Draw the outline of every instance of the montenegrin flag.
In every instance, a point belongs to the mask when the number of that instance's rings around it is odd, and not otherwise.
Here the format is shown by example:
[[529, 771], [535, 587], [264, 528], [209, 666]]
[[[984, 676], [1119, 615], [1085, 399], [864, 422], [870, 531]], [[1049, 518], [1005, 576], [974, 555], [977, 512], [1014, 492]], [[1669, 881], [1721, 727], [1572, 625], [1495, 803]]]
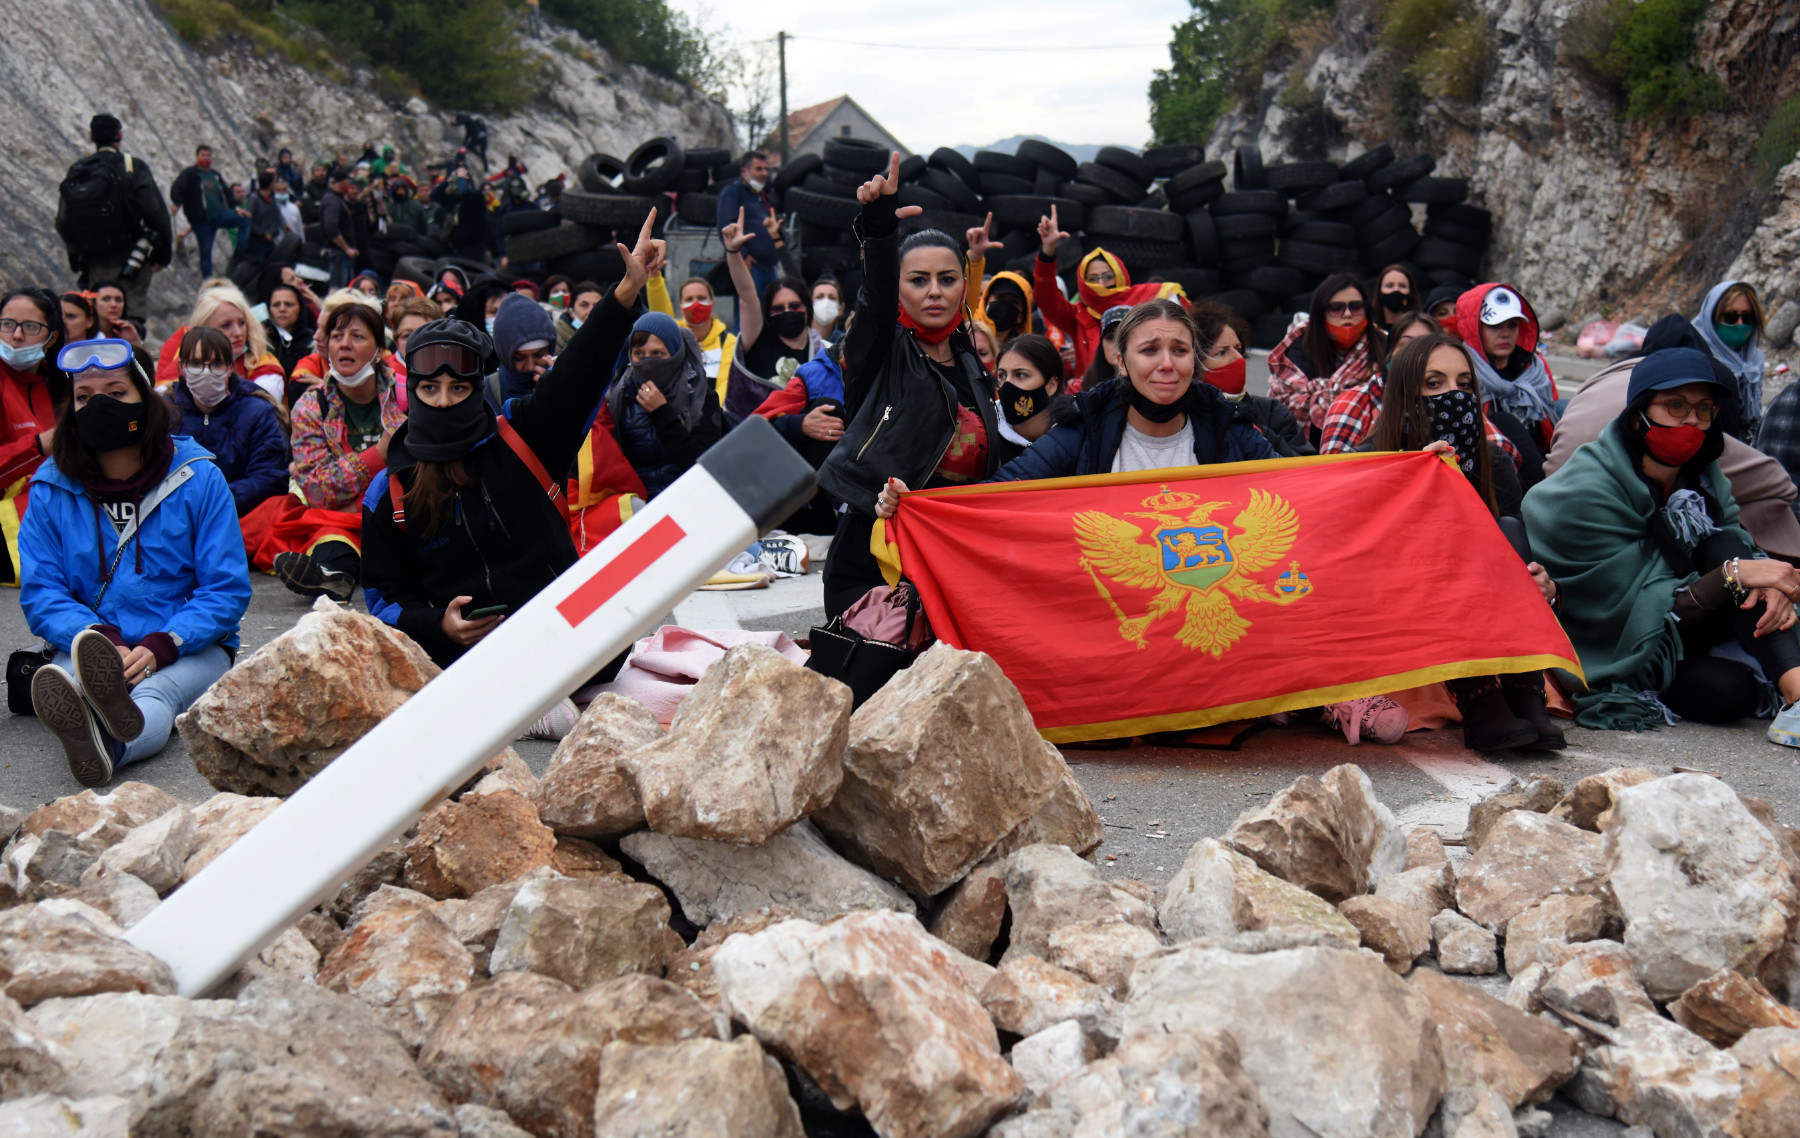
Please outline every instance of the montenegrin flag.
[[892, 579], [901, 573], [916, 584], [936, 636], [952, 646], [989, 653], [1017, 685], [1046, 739], [1066, 742], [1189, 729], [1464, 677], [1557, 667], [1581, 675], [1573, 647], [1519, 558], [1466, 478], [1435, 454], [1412, 452], [1273, 459], [1213, 466], [947, 488], [906, 494], [895, 517], [875, 528], [874, 550]]

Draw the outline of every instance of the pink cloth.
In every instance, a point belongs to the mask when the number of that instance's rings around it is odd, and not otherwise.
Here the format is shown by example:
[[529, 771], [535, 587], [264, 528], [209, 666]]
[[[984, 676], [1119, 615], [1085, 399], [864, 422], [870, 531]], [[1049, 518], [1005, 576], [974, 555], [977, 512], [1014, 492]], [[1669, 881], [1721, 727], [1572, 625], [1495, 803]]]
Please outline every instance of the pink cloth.
[[599, 690], [628, 696], [644, 704], [661, 723], [668, 726], [682, 701], [708, 668], [734, 646], [755, 643], [773, 648], [795, 664], [804, 665], [810, 657], [784, 633], [731, 630], [698, 631], [670, 625], [659, 628], [652, 635], [638, 641], [614, 682], [603, 685]]

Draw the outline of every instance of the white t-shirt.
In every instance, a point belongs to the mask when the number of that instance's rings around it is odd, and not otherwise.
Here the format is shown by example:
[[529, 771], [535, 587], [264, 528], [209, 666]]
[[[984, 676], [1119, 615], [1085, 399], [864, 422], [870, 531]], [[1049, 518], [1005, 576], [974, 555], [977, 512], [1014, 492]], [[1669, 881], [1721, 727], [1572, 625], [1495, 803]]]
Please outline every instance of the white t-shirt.
[[1148, 436], [1127, 424], [1111, 469], [1113, 473], [1134, 472], [1195, 465], [1191, 417], [1176, 434], [1163, 437]]

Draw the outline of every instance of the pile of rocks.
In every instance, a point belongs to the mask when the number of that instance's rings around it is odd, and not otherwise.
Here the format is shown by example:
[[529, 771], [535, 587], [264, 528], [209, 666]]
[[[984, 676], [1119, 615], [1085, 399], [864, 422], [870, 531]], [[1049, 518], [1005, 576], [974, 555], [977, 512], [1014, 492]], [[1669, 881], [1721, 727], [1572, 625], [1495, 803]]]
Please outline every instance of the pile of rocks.
[[[121, 935], [280, 801], [226, 792], [195, 808], [138, 783], [5, 815], [0, 929], [0, 1133], [572, 1136], [877, 1134], [899, 1138], [1198, 1135], [1234, 1137], [1544, 1135], [1553, 1093], [1661, 1136], [1800, 1134], [1800, 984], [1800, 835], [1713, 777], [1615, 769], [1564, 789], [1546, 780], [1510, 786], [1472, 811], [1460, 870], [1432, 830], [1403, 831], [1354, 765], [1304, 778], [1192, 850], [1167, 889], [1103, 876], [1089, 860], [1103, 832], [1093, 807], [990, 658], [937, 645], [853, 714], [848, 690], [759, 646], [736, 647], [695, 686], [666, 733], [640, 704], [612, 695], [591, 704], [539, 780], [509, 751], [277, 939], [210, 1000], [175, 997], [169, 970]], [[290, 684], [317, 664], [298, 657], [264, 674]]]

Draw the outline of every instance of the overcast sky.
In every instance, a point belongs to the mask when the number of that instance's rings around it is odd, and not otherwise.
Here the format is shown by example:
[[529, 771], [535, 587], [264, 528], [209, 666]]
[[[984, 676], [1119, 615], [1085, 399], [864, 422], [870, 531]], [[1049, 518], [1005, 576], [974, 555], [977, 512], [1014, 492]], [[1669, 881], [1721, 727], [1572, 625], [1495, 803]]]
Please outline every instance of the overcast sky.
[[[792, 36], [787, 49], [790, 111], [847, 93], [910, 149], [927, 151], [939, 145], [985, 144], [1017, 134], [1038, 134], [1061, 142], [1142, 146], [1149, 137], [1147, 87], [1154, 69], [1167, 65], [1171, 28], [1191, 12], [1187, 0], [879, 0], [670, 0], [675, 7], [693, 16], [710, 9], [709, 29], [730, 25], [740, 41], [767, 39], [784, 29]], [[934, 45], [1004, 49], [997, 51], [928, 50], [857, 46], [827, 40], [851, 40], [888, 45]], [[1043, 47], [1080, 48], [1076, 51], [1032, 51]], [[1101, 50], [1108, 45], [1131, 45], [1124, 50]]]

